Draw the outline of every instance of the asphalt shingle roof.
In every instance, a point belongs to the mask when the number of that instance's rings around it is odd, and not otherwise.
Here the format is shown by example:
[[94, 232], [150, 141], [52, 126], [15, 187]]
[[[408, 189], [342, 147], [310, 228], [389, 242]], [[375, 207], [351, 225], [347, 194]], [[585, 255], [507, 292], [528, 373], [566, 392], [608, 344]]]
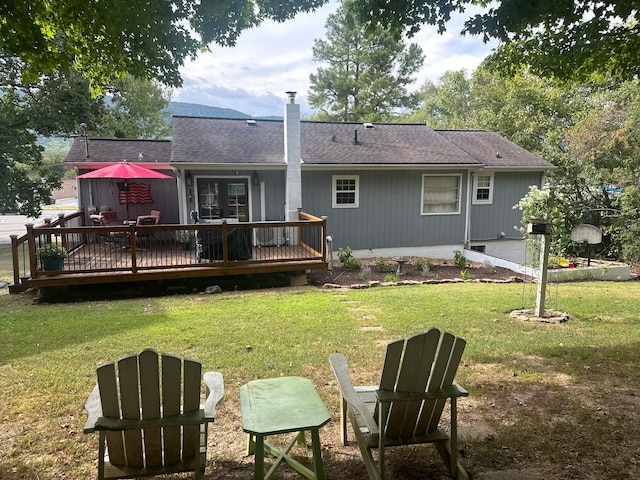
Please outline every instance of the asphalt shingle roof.
[[[433, 130], [421, 124], [371, 124], [349, 123], [301, 121], [301, 154], [304, 165], [363, 165], [379, 166], [392, 165], [484, 166], [490, 168], [529, 168], [540, 169], [553, 168], [552, 164], [491, 131], [451, 130]], [[89, 139], [90, 158], [86, 160], [84, 139], [76, 139], [67, 157], [66, 162], [79, 163], [85, 161], [100, 162], [139, 161], [139, 153], [143, 154], [143, 161], [179, 164], [224, 165], [235, 164], [284, 166], [284, 122], [280, 120], [257, 120], [184, 117], [176, 116], [173, 121], [173, 140]]]
[[[93, 162], [103, 162], [107, 163], [120, 162], [124, 160], [131, 162], [135, 162], [168, 163], [171, 156], [171, 141], [167, 140], [110, 139], [96, 138], [89, 138], [89, 158], [86, 158], [86, 154], [84, 138], [76, 138], [69, 151], [64, 162], [72, 163]], [[138, 157], [140, 153], [144, 154], [142, 160]]]
[[283, 121], [256, 120], [254, 125], [250, 125], [246, 119], [224, 119], [181, 117], [173, 117], [173, 152], [171, 161], [177, 163], [225, 164], [234, 163], [240, 164], [249, 163], [284, 165], [284, 150]]
[[[485, 131], [435, 131], [422, 124], [373, 124], [371, 129], [360, 123], [315, 122], [301, 121], [301, 154], [304, 165], [452, 165], [525, 168], [553, 168], [550, 163], [493, 132]], [[174, 117], [173, 146], [172, 162], [194, 164], [243, 164], [284, 165], [284, 122], [280, 120], [259, 120]]]
[[532, 153], [494, 132], [478, 130], [443, 130], [436, 132], [449, 141], [472, 155], [488, 168], [523, 167], [523, 168], [532, 167], [551, 168], [551, 164], [537, 155]]

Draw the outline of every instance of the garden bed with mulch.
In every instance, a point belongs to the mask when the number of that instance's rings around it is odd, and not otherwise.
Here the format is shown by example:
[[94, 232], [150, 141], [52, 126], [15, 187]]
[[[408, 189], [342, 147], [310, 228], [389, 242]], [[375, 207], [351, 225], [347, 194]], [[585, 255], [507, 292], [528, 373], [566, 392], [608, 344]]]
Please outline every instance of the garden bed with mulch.
[[382, 258], [360, 259], [361, 267], [356, 269], [349, 269], [337, 260], [331, 264], [331, 269], [323, 270], [313, 270], [307, 274], [309, 284], [319, 286], [330, 286], [363, 288], [375, 285], [426, 283], [442, 283], [468, 281], [501, 283], [531, 281], [532, 277], [504, 268], [498, 267], [488, 264], [475, 263], [466, 261], [464, 267], [455, 265], [454, 259], [427, 259], [415, 257], [406, 257], [407, 262], [403, 264], [399, 276], [397, 271], [398, 263], [391, 258]]

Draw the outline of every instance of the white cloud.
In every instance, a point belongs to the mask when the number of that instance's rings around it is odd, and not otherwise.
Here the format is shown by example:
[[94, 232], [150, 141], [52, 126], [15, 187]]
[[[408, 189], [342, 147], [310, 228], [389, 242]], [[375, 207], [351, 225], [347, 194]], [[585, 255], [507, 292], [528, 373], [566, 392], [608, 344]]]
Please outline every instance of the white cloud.
[[[315, 39], [325, 37], [325, 23], [328, 15], [336, 10], [338, 3], [333, 1], [316, 12], [299, 15], [294, 19], [284, 23], [264, 22], [260, 27], [243, 32], [234, 48], [211, 47], [211, 51], [186, 64], [181, 70], [184, 82], [183, 87], [175, 92], [172, 100], [235, 109], [253, 116], [282, 115], [286, 98], [285, 91], [296, 91], [303, 115], [312, 113], [305, 99], [310, 86], [309, 77], [320, 66], [312, 61], [312, 46]], [[425, 26], [410, 42], [419, 43], [426, 56], [424, 66], [416, 78], [415, 89], [419, 88], [427, 79], [435, 81], [448, 70], [466, 69], [472, 72], [496, 44], [485, 45], [479, 37], [460, 37], [459, 33], [465, 19], [469, 17], [469, 12], [453, 19], [447, 26], [447, 31], [442, 35], [437, 34], [435, 26]]]

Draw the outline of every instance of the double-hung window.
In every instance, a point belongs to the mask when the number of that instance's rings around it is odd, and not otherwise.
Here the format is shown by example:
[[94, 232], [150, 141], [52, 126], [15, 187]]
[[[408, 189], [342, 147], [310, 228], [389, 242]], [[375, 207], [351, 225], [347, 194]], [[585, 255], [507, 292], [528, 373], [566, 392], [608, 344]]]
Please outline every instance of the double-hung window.
[[461, 175], [423, 175], [422, 215], [451, 214], [460, 214]]
[[473, 204], [492, 204], [493, 185], [494, 181], [493, 173], [479, 173], [474, 175], [473, 196]]
[[358, 208], [359, 204], [359, 176], [334, 175], [332, 178], [332, 204], [333, 208]]

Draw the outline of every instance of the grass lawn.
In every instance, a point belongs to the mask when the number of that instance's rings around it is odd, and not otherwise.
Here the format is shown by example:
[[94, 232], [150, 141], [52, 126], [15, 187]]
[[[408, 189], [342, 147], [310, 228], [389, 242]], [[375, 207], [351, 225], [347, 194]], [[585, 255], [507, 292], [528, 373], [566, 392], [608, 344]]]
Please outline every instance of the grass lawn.
[[[640, 370], [637, 365], [640, 348], [640, 282], [616, 283], [589, 282], [551, 286], [550, 306], [569, 313], [575, 318], [564, 324], [522, 322], [507, 315], [510, 310], [533, 306], [536, 288], [529, 284], [445, 284], [344, 291], [328, 291], [309, 288], [152, 298], [134, 300], [51, 305], [35, 304], [33, 295], [0, 294], [0, 479], [83, 479], [96, 477], [97, 436], [81, 433], [85, 419], [83, 405], [95, 382], [95, 369], [100, 363], [149, 347], [202, 360], [205, 369], [223, 372], [227, 396], [209, 433], [210, 448], [207, 478], [252, 479], [253, 458], [245, 456], [237, 389], [248, 380], [285, 375], [310, 377], [332, 414], [332, 422], [321, 431], [325, 468], [329, 479], [367, 478], [352, 432], [349, 447], [341, 447], [338, 436], [338, 390], [327, 363], [332, 352], [345, 352], [358, 384], [376, 384], [385, 342], [434, 326], [464, 337], [468, 343], [457, 379], [471, 394], [459, 402], [459, 423], [463, 463], [473, 478], [495, 478], [492, 472], [503, 471], [503, 478], [578, 479], [640, 478]], [[429, 446], [400, 449], [389, 456], [388, 479], [446, 478], [445, 468]], [[276, 478], [298, 478], [292, 470], [283, 467]]]

